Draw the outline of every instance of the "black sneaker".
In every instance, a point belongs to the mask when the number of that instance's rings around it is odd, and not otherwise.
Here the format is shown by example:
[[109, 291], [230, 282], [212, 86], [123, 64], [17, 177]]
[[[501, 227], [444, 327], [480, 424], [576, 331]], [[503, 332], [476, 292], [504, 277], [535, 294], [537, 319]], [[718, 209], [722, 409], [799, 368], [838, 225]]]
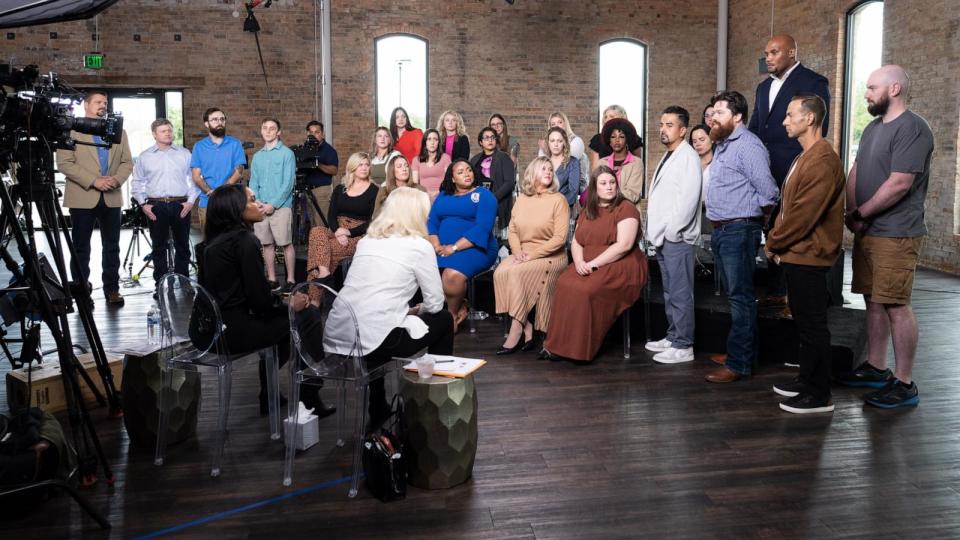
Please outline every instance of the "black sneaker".
[[831, 400], [818, 398], [809, 393], [801, 393], [782, 402], [779, 405], [782, 410], [793, 413], [798, 414], [833, 412], [835, 407]]
[[895, 378], [881, 389], [867, 394], [863, 396], [864, 401], [871, 405], [882, 408], [892, 408], [908, 406], [917, 406], [919, 403], [919, 397], [917, 385], [913, 382], [909, 385], [907, 385]]
[[291, 282], [292, 281], [287, 281], [279, 290], [280, 293], [284, 295], [290, 295], [295, 286], [295, 283]]
[[799, 378], [794, 378], [793, 380], [775, 384], [772, 388], [774, 392], [782, 396], [791, 398], [797, 396], [797, 395], [806, 391], [806, 385], [799, 380]]
[[268, 280], [268, 284], [270, 288], [271, 291], [276, 291], [280, 290], [281, 286], [277, 281], [272, 280]]
[[855, 370], [841, 377], [838, 381], [841, 384], [850, 387], [857, 387], [882, 388], [890, 382], [893, 378], [893, 374], [890, 369], [879, 370], [866, 362]]

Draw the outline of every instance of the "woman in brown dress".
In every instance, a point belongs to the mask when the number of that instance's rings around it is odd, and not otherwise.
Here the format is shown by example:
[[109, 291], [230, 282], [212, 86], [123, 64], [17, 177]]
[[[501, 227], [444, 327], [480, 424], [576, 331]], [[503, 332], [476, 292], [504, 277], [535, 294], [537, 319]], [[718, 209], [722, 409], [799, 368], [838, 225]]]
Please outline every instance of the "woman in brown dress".
[[[307, 280], [321, 279], [331, 275], [344, 258], [352, 256], [356, 249], [357, 243], [365, 234], [373, 212], [378, 189], [370, 180], [370, 159], [368, 154], [362, 152], [351, 155], [348, 161], [342, 183], [333, 189], [328, 217], [330, 228], [319, 226], [311, 229], [308, 248]], [[319, 291], [311, 291], [311, 296], [315, 302], [319, 300]]]
[[[535, 349], [534, 330], [545, 331], [550, 317], [555, 282], [567, 265], [567, 256], [564, 248], [569, 228], [569, 207], [565, 198], [558, 190], [558, 184], [550, 159], [546, 157], [538, 157], [527, 166], [521, 184], [521, 194], [513, 206], [509, 229], [509, 242], [512, 255], [500, 263], [494, 274], [496, 313], [507, 313], [511, 318], [511, 326], [507, 338], [496, 354], [501, 355], [511, 354], [519, 350], [526, 352]], [[534, 323], [528, 322], [528, 314], [536, 306], [536, 317]]]
[[647, 260], [637, 245], [640, 216], [635, 206], [621, 195], [612, 168], [602, 165], [592, 171], [588, 189], [588, 196], [584, 211], [580, 214], [572, 243], [573, 265], [568, 266], [556, 283], [552, 313], [541, 358], [562, 357], [580, 361], [591, 361], [597, 353], [609, 329], [621, 313], [630, 308], [640, 296], [647, 279]]

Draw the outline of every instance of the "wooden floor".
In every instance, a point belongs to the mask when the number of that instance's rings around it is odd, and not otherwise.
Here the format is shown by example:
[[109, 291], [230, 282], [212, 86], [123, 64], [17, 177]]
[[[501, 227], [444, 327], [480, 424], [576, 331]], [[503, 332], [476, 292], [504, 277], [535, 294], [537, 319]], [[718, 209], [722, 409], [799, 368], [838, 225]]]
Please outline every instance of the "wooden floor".
[[[456, 353], [490, 360], [475, 376], [480, 406], [479, 448], [472, 481], [447, 491], [424, 491], [411, 487], [405, 500], [385, 505], [364, 492], [349, 501], [344, 478], [350, 475], [350, 449], [333, 450], [333, 418], [321, 422], [321, 444], [298, 456], [293, 488], [281, 486], [282, 444], [268, 439], [266, 421], [257, 415], [255, 369], [238, 373], [223, 473], [219, 480], [208, 477], [213, 409], [201, 410], [201, 436], [171, 448], [163, 468], [152, 465], [152, 450], [131, 447], [119, 420], [108, 419], [103, 408], [92, 413], [117, 479], [112, 489], [101, 483], [84, 492], [115, 526], [111, 534], [104, 533], [65, 495], [5, 519], [0, 528], [1, 538], [135, 537], [165, 531], [184, 537], [209, 538], [762, 538], [960, 538], [960, 376], [958, 324], [960, 317], [960, 278], [919, 270], [913, 298], [922, 334], [915, 374], [922, 404], [913, 409], [886, 411], [865, 407], [856, 390], [835, 388], [835, 414], [800, 417], [780, 411], [770, 385], [796, 372], [768, 364], [750, 380], [730, 385], [710, 385], [701, 379], [710, 366], [703, 353], [690, 365], [656, 365], [642, 350], [643, 335], [634, 335], [633, 359], [623, 360], [618, 340], [612, 338], [604, 354], [591, 365], [537, 361], [532, 354], [498, 358], [491, 354], [500, 342], [500, 326], [492, 320], [480, 322], [478, 336], [458, 335]], [[127, 306], [111, 311], [98, 302], [95, 315], [108, 348], [141, 339], [152, 282], [140, 289], [127, 289]]]

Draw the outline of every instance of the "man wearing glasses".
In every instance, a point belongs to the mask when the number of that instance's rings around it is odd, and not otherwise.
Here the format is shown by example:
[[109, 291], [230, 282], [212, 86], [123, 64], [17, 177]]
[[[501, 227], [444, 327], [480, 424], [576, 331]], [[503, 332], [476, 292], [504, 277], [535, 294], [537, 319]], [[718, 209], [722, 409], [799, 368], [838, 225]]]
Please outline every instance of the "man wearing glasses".
[[218, 187], [225, 184], [233, 184], [240, 180], [243, 168], [246, 163], [246, 157], [239, 139], [226, 135], [226, 117], [222, 110], [212, 106], [206, 110], [203, 116], [204, 124], [208, 131], [209, 136], [197, 142], [193, 148], [191, 163], [193, 181], [201, 190], [199, 201], [199, 213], [201, 230], [205, 225], [205, 212], [209, 194]]

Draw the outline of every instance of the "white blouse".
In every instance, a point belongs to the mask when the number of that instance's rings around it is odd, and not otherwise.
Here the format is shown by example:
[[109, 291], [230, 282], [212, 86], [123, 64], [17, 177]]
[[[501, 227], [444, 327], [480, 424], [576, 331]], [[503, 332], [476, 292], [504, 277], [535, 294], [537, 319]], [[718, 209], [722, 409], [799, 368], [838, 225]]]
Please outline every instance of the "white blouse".
[[390, 332], [397, 327], [406, 328], [411, 338], [418, 339], [427, 333], [428, 327], [418, 316], [408, 315], [408, 302], [419, 288], [422, 292], [423, 300], [420, 313], [436, 313], [443, 309], [444, 296], [435, 253], [430, 243], [425, 238], [409, 236], [393, 236], [385, 238], [374, 238], [367, 236], [359, 241], [343, 287], [334, 303], [326, 323], [324, 333], [324, 349], [331, 353], [348, 354], [353, 350], [355, 339], [354, 323], [343, 301], [353, 309], [360, 331], [360, 349], [364, 356], [378, 348]]

